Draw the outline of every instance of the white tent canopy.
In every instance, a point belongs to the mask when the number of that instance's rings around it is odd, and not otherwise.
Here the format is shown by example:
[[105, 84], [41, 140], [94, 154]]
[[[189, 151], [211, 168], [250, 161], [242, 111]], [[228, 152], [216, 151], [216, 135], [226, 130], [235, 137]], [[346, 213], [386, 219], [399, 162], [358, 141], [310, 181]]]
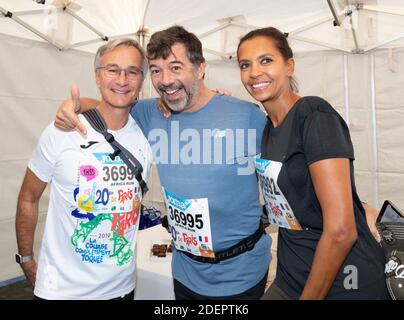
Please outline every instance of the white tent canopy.
[[301, 49], [307, 49], [307, 44], [349, 52], [365, 52], [404, 38], [404, 12], [402, 0], [357, 0], [353, 1], [321, 0], [296, 0], [273, 1], [252, 0], [247, 3], [239, 1], [210, 0], [200, 1], [174, 0], [163, 1], [155, 0], [55, 0], [48, 1], [33, 0], [0, 0], [0, 12], [4, 18], [0, 20], [0, 31], [4, 33], [29, 39], [47, 41], [60, 50], [75, 48], [86, 51], [94, 52], [101, 41], [125, 35], [132, 36], [147, 36], [156, 31], [166, 28], [174, 23], [182, 25], [197, 34], [203, 42], [206, 53], [226, 57], [233, 56], [240, 35], [253, 28], [271, 25], [289, 33], [291, 39], [300, 43]]
[[[78, 83], [83, 96], [98, 97], [98, 92], [93, 79], [93, 53], [105, 40], [125, 36], [135, 37], [145, 46], [152, 33], [177, 23], [200, 36], [208, 63], [206, 82], [210, 88], [224, 87], [238, 97], [251, 100], [240, 82], [235, 53], [239, 37], [254, 28], [272, 25], [287, 33], [296, 59], [296, 75], [301, 95], [319, 95], [328, 100], [349, 124], [355, 149], [356, 181], [360, 198], [379, 208], [384, 199], [390, 199], [404, 210], [404, 133], [402, 126], [404, 119], [404, 0], [365, 0], [361, 1], [315, 0], [232, 0], [77, 0], [73, 1], [63, 0], [38, 1], [28, 0], [0, 0], [0, 128], [1, 132], [0, 177], [0, 254], [0, 282], [21, 275], [20, 269], [12, 260], [16, 250], [14, 224], [17, 196], [28, 160], [44, 127], [53, 119], [58, 105], [67, 97], [71, 83]], [[160, 200], [160, 190], [157, 176], [154, 171], [148, 196], [152, 200]], [[37, 240], [39, 242], [47, 206], [46, 194], [41, 201]], [[142, 97], [156, 96], [148, 79], [144, 85]]]

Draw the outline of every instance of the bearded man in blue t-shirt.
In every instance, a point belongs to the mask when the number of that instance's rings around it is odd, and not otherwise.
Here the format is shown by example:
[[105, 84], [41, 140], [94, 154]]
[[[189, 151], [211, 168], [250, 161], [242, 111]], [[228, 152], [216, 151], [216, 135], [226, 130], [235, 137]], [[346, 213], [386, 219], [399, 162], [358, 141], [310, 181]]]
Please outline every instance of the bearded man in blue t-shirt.
[[[150, 142], [156, 162], [166, 204], [169, 227], [175, 247], [173, 254], [172, 267], [176, 299], [259, 299], [264, 293], [270, 259], [271, 238], [265, 233], [260, 220], [262, 209], [259, 200], [258, 186], [254, 168], [254, 158], [260, 149], [262, 133], [266, 122], [265, 116], [256, 105], [235, 98], [217, 94], [206, 87], [204, 80], [206, 63], [202, 53], [202, 45], [196, 36], [178, 25], [153, 34], [147, 47], [147, 52], [152, 84], [171, 113], [168, 118], [159, 109], [159, 99], [139, 100], [130, 112]], [[81, 112], [96, 104], [92, 99], [77, 97], [65, 102], [58, 113], [56, 123], [61, 129], [76, 129], [85, 133], [74, 111]]]

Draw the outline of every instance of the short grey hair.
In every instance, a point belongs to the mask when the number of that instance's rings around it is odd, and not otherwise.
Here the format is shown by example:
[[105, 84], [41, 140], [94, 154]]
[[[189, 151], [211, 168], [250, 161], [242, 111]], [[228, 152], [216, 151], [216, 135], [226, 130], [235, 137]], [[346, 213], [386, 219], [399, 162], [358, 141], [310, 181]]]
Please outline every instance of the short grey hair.
[[133, 47], [138, 50], [141, 56], [142, 60], [142, 66], [143, 78], [145, 78], [147, 71], [148, 67], [148, 63], [146, 55], [144, 51], [137, 41], [130, 38], [119, 38], [121, 39], [112, 40], [107, 43], [103, 45], [98, 49], [94, 59], [94, 69], [96, 72], [98, 67], [99, 69], [101, 63], [101, 59], [104, 54], [114, 49], [119, 46], [122, 46]]

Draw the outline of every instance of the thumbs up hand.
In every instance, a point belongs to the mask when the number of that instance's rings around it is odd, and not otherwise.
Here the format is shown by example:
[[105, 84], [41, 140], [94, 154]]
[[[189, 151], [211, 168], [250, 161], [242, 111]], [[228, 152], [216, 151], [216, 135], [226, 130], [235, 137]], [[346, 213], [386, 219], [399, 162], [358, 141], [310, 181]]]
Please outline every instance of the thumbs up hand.
[[71, 87], [71, 100], [73, 101], [74, 107], [74, 111], [75, 113], [79, 113], [81, 107], [80, 104], [80, 94], [79, 87], [75, 84], [74, 83]]
[[63, 131], [70, 131], [77, 130], [80, 134], [86, 135], [87, 131], [84, 125], [80, 121], [77, 114], [80, 113], [81, 106], [80, 105], [80, 94], [79, 89], [77, 85], [72, 85], [71, 90], [71, 98], [63, 101], [58, 110], [56, 116], [55, 123], [55, 127]]

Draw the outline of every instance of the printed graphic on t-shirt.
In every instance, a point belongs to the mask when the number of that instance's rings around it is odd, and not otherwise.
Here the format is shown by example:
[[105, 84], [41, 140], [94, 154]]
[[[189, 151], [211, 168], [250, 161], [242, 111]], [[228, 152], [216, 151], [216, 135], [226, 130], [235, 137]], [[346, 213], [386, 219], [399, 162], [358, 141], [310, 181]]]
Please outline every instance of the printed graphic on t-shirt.
[[192, 199], [182, 199], [170, 193], [163, 188], [163, 193], [167, 209], [168, 220], [171, 232], [176, 249], [182, 251], [186, 251], [196, 256], [210, 257], [213, 258], [214, 254], [212, 244], [212, 239], [210, 222], [208, 198]]
[[278, 185], [278, 177], [283, 164], [279, 162], [263, 159], [256, 156], [255, 163], [256, 169], [259, 179], [260, 185], [268, 214], [269, 222], [284, 228], [295, 230], [300, 230], [302, 229], [294, 214], [292, 209]]
[[110, 153], [94, 153], [85, 155], [78, 168], [78, 186], [73, 195], [78, 206], [71, 213], [77, 220], [77, 226], [71, 238], [71, 243], [74, 247], [75, 252], [80, 256], [82, 263], [109, 264], [120, 266], [124, 265], [132, 260], [134, 254], [131, 246], [135, 239], [139, 217], [139, 212], [141, 196], [137, 181], [134, 179], [134, 175], [118, 155], [115, 159], [111, 159]]

